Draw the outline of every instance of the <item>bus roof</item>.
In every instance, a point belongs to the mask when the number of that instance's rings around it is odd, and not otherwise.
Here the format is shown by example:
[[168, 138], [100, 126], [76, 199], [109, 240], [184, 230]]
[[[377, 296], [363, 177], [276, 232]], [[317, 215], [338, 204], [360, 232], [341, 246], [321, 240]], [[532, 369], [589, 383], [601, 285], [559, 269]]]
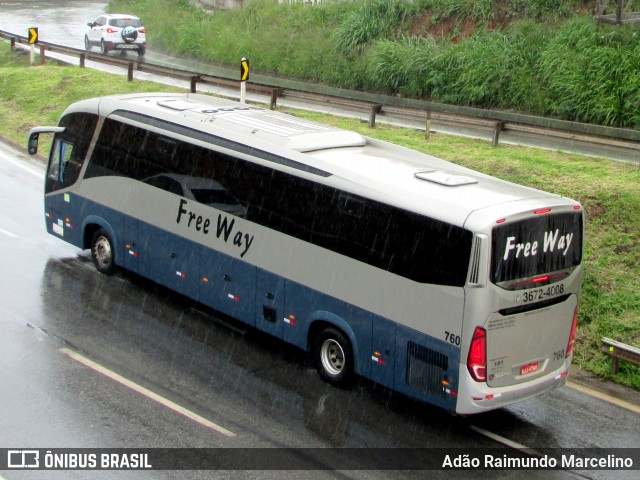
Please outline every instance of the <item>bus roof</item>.
[[301, 119], [294, 116], [211, 96], [196, 94], [141, 93], [111, 96], [82, 101], [69, 107], [66, 113], [74, 111], [91, 111], [105, 117], [122, 111], [133, 112], [180, 125], [290, 159], [294, 162], [328, 173], [327, 177], [316, 180], [368, 197], [463, 227], [466, 220], [473, 212], [495, 206], [513, 204], [505, 211], [516, 212], [519, 207], [514, 202], [535, 200], [540, 206], [575, 203], [561, 197], [494, 178], [420, 152], [363, 136], [357, 133]]

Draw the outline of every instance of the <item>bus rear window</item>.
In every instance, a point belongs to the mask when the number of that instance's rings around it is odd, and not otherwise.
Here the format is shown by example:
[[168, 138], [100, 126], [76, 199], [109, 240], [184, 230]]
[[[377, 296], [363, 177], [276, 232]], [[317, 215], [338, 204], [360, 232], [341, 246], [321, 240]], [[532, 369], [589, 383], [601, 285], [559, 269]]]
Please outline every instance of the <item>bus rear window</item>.
[[543, 215], [497, 226], [493, 228], [492, 251], [492, 262], [491, 279], [493, 283], [498, 283], [527, 278], [561, 270], [565, 270], [580, 264], [582, 253], [582, 214], [578, 212]]

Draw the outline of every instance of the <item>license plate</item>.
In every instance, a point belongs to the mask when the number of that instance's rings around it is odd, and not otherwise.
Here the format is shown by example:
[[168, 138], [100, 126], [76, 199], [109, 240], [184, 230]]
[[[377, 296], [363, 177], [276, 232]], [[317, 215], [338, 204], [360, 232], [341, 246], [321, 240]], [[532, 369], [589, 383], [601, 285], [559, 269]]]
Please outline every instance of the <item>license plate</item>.
[[533, 373], [537, 371], [539, 367], [539, 362], [535, 362], [524, 366], [520, 368], [520, 375], [525, 375]]

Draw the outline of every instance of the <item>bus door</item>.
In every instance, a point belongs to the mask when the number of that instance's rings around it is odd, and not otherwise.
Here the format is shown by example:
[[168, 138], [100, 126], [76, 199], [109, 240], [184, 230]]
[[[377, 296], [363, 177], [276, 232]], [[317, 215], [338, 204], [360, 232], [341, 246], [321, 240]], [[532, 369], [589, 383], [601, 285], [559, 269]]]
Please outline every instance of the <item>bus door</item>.
[[[57, 134], [54, 140], [47, 169], [45, 185], [45, 193], [47, 194], [70, 187], [78, 180], [83, 163], [83, 159], [72, 139], [64, 139], [61, 134]], [[70, 243], [78, 246], [82, 245], [80, 228], [76, 228], [81, 220], [79, 216], [82, 208], [79, 202], [71, 192], [67, 191], [59, 195], [45, 195], [45, 211], [47, 218], [47, 231], [61, 237]]]
[[284, 322], [288, 320], [290, 322], [291, 318], [285, 319], [284, 314], [285, 282], [283, 278], [263, 270], [258, 269], [257, 274], [256, 308], [255, 315], [255, 327], [280, 339], [283, 339]]

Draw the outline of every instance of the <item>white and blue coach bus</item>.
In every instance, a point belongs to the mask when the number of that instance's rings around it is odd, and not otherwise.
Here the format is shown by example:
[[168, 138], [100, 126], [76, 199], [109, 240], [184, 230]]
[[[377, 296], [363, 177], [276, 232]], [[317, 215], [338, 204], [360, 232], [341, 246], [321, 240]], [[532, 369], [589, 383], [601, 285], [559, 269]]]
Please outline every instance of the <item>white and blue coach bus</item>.
[[412, 150], [265, 109], [198, 94], [128, 94], [76, 102], [63, 113], [58, 127], [36, 127], [29, 133], [29, 152], [35, 154], [40, 132], [55, 133], [45, 180], [46, 231], [82, 249], [90, 249], [97, 270], [108, 275], [119, 267], [139, 274], [309, 352], [323, 380], [343, 386], [356, 374], [408, 396], [464, 415], [486, 411], [537, 395], [564, 384], [571, 364], [582, 271], [583, 213], [581, 206], [570, 199], [509, 183]]

